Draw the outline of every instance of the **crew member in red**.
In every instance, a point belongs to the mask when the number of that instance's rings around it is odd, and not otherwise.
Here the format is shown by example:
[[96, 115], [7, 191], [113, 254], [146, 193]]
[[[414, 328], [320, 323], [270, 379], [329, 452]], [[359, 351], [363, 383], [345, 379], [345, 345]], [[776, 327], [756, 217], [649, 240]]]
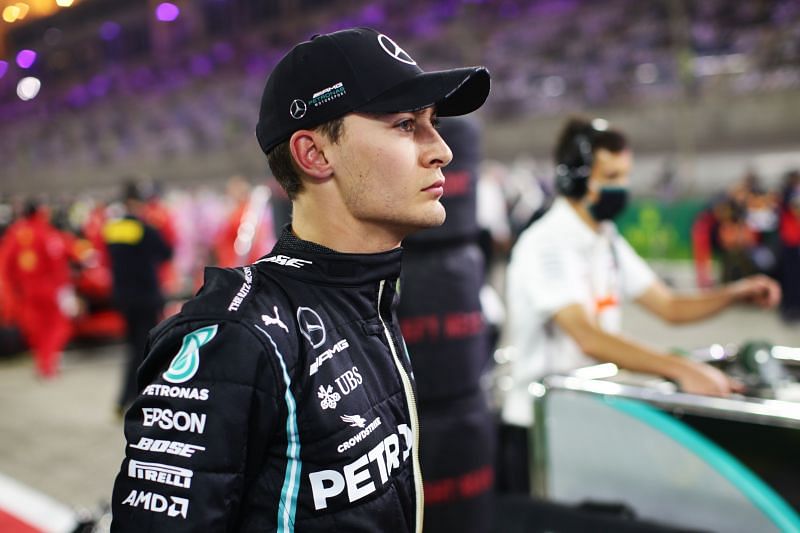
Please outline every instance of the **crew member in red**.
[[15, 303], [14, 307], [17, 311], [17, 323], [35, 358], [38, 374], [45, 378], [54, 377], [57, 373], [61, 352], [71, 336], [70, 318], [77, 310], [76, 301], [70, 279], [70, 246], [66, 236], [50, 224], [48, 210], [33, 202], [26, 207], [22, 218], [10, 226], [2, 242], [0, 273]]

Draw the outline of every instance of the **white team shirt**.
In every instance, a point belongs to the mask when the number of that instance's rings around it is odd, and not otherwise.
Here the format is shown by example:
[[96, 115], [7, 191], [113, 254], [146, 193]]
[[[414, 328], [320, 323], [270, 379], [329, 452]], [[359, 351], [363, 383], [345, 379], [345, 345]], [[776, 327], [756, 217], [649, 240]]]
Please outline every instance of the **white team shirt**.
[[503, 410], [503, 419], [510, 424], [529, 426], [532, 422], [531, 396], [527, 393], [528, 384], [550, 374], [565, 373], [598, 362], [582, 352], [575, 341], [555, 324], [553, 317], [559, 311], [573, 304], [580, 304], [602, 329], [617, 334], [621, 329], [621, 301], [634, 300], [644, 293], [656, 280], [656, 275], [618, 232], [613, 222], [601, 222], [599, 232], [593, 231], [578, 215], [565, 198], [558, 198], [543, 217], [522, 233], [513, 250], [507, 274], [507, 294], [510, 342], [516, 348], [517, 356], [512, 365], [513, 388], [508, 394]]

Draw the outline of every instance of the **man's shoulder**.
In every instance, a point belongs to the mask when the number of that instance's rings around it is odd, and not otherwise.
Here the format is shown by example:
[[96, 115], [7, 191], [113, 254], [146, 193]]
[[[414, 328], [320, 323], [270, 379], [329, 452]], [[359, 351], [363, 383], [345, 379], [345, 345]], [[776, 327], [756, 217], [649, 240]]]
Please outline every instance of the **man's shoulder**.
[[[290, 314], [290, 302], [277, 282], [267, 277], [258, 275], [254, 265], [232, 268], [206, 267], [204, 275], [204, 282], [197, 294], [183, 305], [179, 313], [158, 326], [150, 335], [153, 340], [165, 334], [175, 335], [196, 326], [201, 327], [205, 324], [226, 324], [226, 337], [255, 337], [269, 349], [275, 345], [287, 349], [293, 346], [293, 324], [288, 318]], [[281, 332], [275, 333], [272, 326], [278, 326]]]

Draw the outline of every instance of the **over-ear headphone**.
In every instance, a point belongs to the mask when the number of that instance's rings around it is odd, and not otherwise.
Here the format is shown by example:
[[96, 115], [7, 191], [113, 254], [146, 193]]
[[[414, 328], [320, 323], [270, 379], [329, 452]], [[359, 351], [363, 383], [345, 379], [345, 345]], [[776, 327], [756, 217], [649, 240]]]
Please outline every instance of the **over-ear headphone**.
[[572, 138], [571, 145], [562, 158], [556, 164], [556, 186], [559, 192], [565, 196], [573, 198], [582, 198], [588, 190], [588, 180], [591, 173], [593, 162], [593, 154], [592, 145], [587, 133], [579, 133]]

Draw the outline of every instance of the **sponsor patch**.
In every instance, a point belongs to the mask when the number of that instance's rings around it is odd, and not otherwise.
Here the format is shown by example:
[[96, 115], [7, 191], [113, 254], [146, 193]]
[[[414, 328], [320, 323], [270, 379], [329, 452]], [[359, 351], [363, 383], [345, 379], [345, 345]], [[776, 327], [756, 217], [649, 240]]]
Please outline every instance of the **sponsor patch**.
[[315, 107], [325, 104], [346, 94], [345, 88], [342, 81], [313, 94], [309, 104]]
[[309, 374], [312, 375], [316, 374], [320, 366], [327, 360], [332, 359], [334, 355], [345, 350], [345, 349], [349, 348], [349, 343], [347, 339], [343, 339], [339, 341], [332, 347], [316, 357], [315, 361], [311, 362]]
[[312, 263], [312, 261], [295, 258], [283, 255], [275, 255], [256, 261], [256, 263], [267, 262], [278, 264], [283, 266], [287, 266], [295, 268], [302, 268], [307, 265]]
[[365, 427], [361, 431], [351, 437], [347, 440], [341, 443], [337, 448], [337, 453], [342, 453], [355, 446], [365, 439], [377, 428], [381, 425], [381, 420], [379, 416], [367, 426], [357, 426], [360, 427]]
[[264, 322], [265, 326], [276, 325], [287, 332], [289, 332], [288, 328], [280, 318], [279, 315], [277, 306], [273, 306], [273, 311], [275, 316], [273, 317], [269, 315], [262, 315], [262, 321]]
[[150, 427], [156, 425], [160, 428], [166, 430], [172, 430], [202, 434], [204, 430], [206, 422], [206, 414], [189, 413], [182, 411], [174, 411], [170, 409], [160, 408], [142, 408], [143, 418], [143, 426]]
[[[352, 503], [375, 492], [378, 487], [387, 483], [393, 471], [400, 468], [401, 463], [407, 460], [411, 451], [413, 439], [411, 429], [405, 424], [399, 424], [397, 433], [390, 434], [365, 454], [345, 466], [340, 470], [326, 470], [310, 473], [309, 478], [316, 510], [327, 509], [329, 500], [345, 493], [348, 501]], [[401, 436], [405, 446], [401, 449]]]
[[199, 368], [200, 360], [200, 348], [212, 340], [215, 336], [218, 330], [218, 325], [204, 327], [194, 331], [184, 336], [182, 345], [178, 353], [173, 359], [168, 369], [161, 375], [165, 380], [171, 383], [178, 384], [186, 382], [192, 379]]
[[189, 458], [193, 456], [196, 451], [205, 451], [206, 447], [177, 441], [153, 439], [145, 437], [141, 437], [138, 443], [128, 445], [131, 448], [157, 453], [161, 453]]
[[191, 470], [174, 466], [157, 463], [144, 462], [131, 459], [128, 464], [128, 473], [129, 477], [182, 488], [190, 488], [193, 474]]
[[132, 507], [141, 508], [148, 511], [158, 513], [166, 513], [170, 517], [179, 517], [186, 519], [188, 515], [189, 505], [189, 500], [185, 498], [173, 496], [166, 497], [160, 494], [152, 492], [132, 490], [128, 496], [122, 502], [123, 505], [128, 505]]
[[333, 387], [329, 385], [326, 387], [321, 384], [316, 395], [321, 399], [320, 405], [323, 410], [330, 409], [335, 409], [338, 403], [341, 399], [341, 395], [337, 392], [333, 392]]
[[235, 296], [234, 297], [228, 307], [228, 311], [238, 311], [239, 308], [244, 300], [251, 291], [253, 278], [251, 267], [247, 266], [243, 268], [245, 280]]
[[156, 384], [152, 384], [145, 387], [142, 393], [142, 395], [174, 398], [189, 399], [204, 401], [209, 400], [209, 389], [205, 388], [184, 387]]

